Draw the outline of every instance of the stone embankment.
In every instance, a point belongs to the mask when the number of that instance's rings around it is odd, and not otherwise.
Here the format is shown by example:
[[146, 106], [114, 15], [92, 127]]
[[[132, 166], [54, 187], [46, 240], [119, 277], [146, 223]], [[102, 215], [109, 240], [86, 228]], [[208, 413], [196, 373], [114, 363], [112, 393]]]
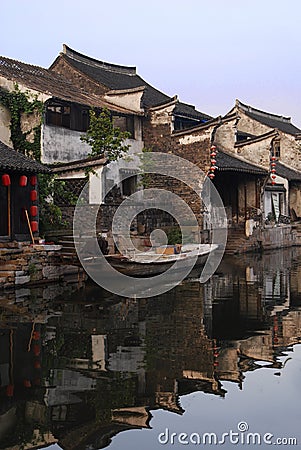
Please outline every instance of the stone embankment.
[[63, 280], [67, 276], [73, 274], [83, 277], [82, 269], [69, 265], [62, 264], [60, 252], [61, 246], [57, 245], [37, 244], [33, 245], [28, 243], [12, 242], [2, 242], [0, 245], [0, 289], [5, 288], [16, 288], [31, 285]]

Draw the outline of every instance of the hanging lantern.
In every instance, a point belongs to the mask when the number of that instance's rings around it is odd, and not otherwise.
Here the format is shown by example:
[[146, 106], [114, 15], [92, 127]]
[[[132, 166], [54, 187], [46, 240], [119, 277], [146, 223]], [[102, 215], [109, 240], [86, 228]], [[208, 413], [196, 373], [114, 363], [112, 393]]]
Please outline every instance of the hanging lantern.
[[271, 180], [271, 184], [274, 185], [277, 183], [275, 181], [276, 177], [276, 162], [277, 158], [275, 156], [271, 156], [270, 159], [270, 166]]
[[3, 174], [2, 177], [2, 185], [5, 186], [10, 186], [11, 184], [10, 176], [7, 174]]
[[38, 331], [34, 331], [33, 334], [33, 340], [39, 340], [40, 338], [40, 332]]
[[36, 186], [37, 184], [37, 177], [38, 176], [34, 175], [30, 177], [30, 182], [31, 186]]
[[30, 207], [30, 213], [32, 217], [36, 217], [38, 214], [38, 207], [34, 205]]
[[30, 223], [32, 231], [33, 232], [37, 232], [38, 230], [38, 222], [36, 221], [31, 221]]
[[29, 388], [31, 387], [31, 381], [27, 379], [24, 379], [23, 382], [24, 387]]
[[24, 187], [27, 185], [27, 177], [25, 175], [21, 175], [23, 176], [20, 176], [19, 181], [19, 186]]
[[14, 393], [14, 385], [10, 384], [8, 386], [7, 384], [6, 390], [6, 394], [8, 397], [12, 397]]
[[40, 369], [41, 368], [41, 364], [40, 361], [36, 360], [38, 361], [34, 361], [34, 368], [36, 369]]
[[217, 154], [216, 147], [217, 146], [213, 145], [210, 148], [210, 164], [211, 162], [210, 172], [208, 175], [211, 180], [215, 177], [215, 173], [214, 173], [217, 167], [216, 166], [216, 160], [215, 158]]
[[35, 356], [39, 356], [40, 354], [40, 346], [38, 344], [34, 344], [36, 345], [33, 345], [33, 351]]
[[31, 192], [30, 190], [30, 200], [32, 201], [36, 201], [37, 199], [37, 192], [36, 190], [32, 190]]

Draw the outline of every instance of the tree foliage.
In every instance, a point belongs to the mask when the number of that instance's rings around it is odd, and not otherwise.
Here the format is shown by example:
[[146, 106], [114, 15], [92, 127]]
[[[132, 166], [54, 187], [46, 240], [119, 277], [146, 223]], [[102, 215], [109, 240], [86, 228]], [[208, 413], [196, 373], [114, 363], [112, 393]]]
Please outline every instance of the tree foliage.
[[99, 114], [93, 109], [90, 110], [90, 124], [86, 133], [81, 136], [81, 140], [89, 144], [92, 150], [89, 156], [93, 157], [95, 156], [102, 155], [110, 161], [114, 161], [123, 156], [128, 151], [130, 146], [123, 142], [130, 137], [130, 133], [121, 131], [119, 127], [114, 127], [110, 113], [108, 109], [104, 108]]

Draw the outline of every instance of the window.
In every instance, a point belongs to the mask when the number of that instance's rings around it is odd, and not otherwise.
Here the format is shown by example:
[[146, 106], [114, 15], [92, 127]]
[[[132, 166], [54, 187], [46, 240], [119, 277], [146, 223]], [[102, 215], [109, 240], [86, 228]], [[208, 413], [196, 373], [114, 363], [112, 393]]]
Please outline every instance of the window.
[[47, 105], [46, 114], [46, 124], [61, 127], [67, 128], [78, 131], [87, 131], [89, 124], [89, 109], [80, 105], [74, 103], [52, 102]]
[[175, 116], [174, 119], [174, 130], [177, 131], [193, 127], [203, 123], [198, 120], [177, 116]]
[[135, 116], [113, 116], [113, 123], [114, 127], [118, 127], [122, 131], [128, 131], [130, 134], [131, 139], [135, 139], [134, 117]]
[[59, 104], [52, 104], [47, 106], [46, 115], [46, 123], [49, 124], [62, 127], [69, 128], [70, 128], [70, 106]]
[[122, 180], [122, 195], [125, 196], [129, 196], [136, 192], [137, 188], [137, 175], [134, 175]]
[[276, 158], [280, 158], [280, 141], [275, 141], [273, 144], [272, 156], [275, 156]]

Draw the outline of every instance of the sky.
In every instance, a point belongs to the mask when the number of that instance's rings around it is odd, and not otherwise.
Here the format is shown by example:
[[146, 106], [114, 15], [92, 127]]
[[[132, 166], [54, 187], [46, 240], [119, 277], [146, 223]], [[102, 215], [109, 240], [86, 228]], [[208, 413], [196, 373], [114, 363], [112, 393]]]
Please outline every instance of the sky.
[[301, 4], [300, 0], [216, 0], [212, 1], [196, 0], [154, 0], [150, 1], [126, 0], [105, 1], [101, 0], [53, 0], [49, 1], [26, 0], [1, 1], [1, 19], [0, 55], [47, 68], [61, 51], [63, 43], [80, 52], [100, 60], [123, 65], [136, 66], [138, 74], [152, 85], [170, 96], [177, 95], [181, 101], [195, 105], [198, 110], [213, 116], [224, 115], [235, 105], [235, 98], [258, 109], [293, 118], [292, 122], [301, 128], [301, 94], [300, 85], [301, 59], [298, 54], [301, 47], [301, 30], [300, 26]]

